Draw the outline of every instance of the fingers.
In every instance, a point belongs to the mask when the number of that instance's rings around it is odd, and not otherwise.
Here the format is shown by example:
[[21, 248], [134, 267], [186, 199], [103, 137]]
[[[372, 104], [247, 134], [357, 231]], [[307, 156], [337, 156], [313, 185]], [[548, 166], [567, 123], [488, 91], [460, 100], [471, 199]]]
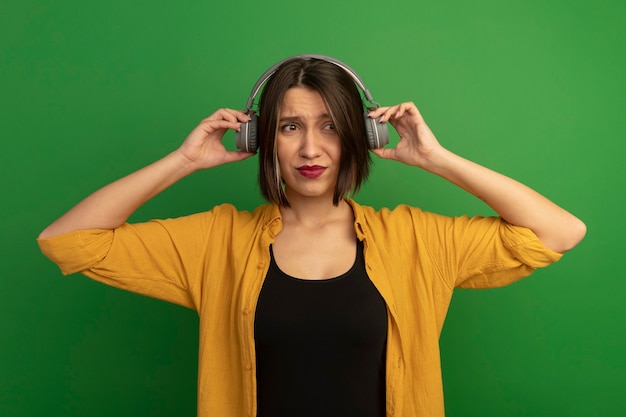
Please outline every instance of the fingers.
[[251, 120], [250, 116], [240, 111], [225, 108], [218, 110], [200, 122], [191, 132], [183, 144], [189, 153], [198, 151], [208, 144], [216, 145], [221, 140], [228, 129], [239, 131], [242, 124]]
[[241, 123], [245, 123], [250, 121], [252, 117], [241, 111], [225, 108], [223, 108], [218, 110], [208, 117], [201, 121], [200, 125], [212, 131], [216, 129], [230, 129], [239, 130]]
[[241, 122], [245, 122], [250, 120], [250, 116], [245, 113], [241, 111], [236, 110], [227, 108], [223, 108], [216, 111], [211, 115], [202, 121], [215, 120], [227, 120], [233, 122], [239, 121]]
[[242, 123], [235, 121], [236, 122], [225, 120], [215, 120], [205, 119], [200, 123], [199, 128], [206, 132], [208, 134], [210, 134], [220, 130], [224, 130], [231, 129], [239, 131]]
[[384, 123], [388, 121], [392, 121], [401, 119], [406, 115], [416, 118], [416, 122], [421, 120], [421, 116], [417, 108], [414, 103], [410, 102], [406, 102], [396, 105], [387, 107], [383, 107], [377, 108], [368, 113], [369, 117], [374, 118], [378, 118], [380, 123]]

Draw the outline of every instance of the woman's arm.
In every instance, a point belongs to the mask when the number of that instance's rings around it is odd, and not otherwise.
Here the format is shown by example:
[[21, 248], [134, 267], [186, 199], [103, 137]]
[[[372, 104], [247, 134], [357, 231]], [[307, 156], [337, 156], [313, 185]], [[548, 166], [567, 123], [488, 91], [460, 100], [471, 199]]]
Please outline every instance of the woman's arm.
[[381, 122], [389, 121], [395, 128], [400, 136], [400, 140], [395, 149], [389, 148], [372, 150], [381, 158], [397, 160], [406, 164], [419, 167], [440, 176], [483, 200], [509, 223], [531, 229], [547, 248], [562, 253], [573, 248], [581, 241], [586, 232], [586, 225], [579, 219], [530, 188], [508, 177], [463, 158], [449, 151], [441, 146], [427, 125], [416, 107], [413, 103], [403, 103], [395, 106], [380, 108], [370, 113], [370, 117], [381, 117]]
[[45, 238], [76, 230], [91, 229], [114, 229], [122, 224], [143, 204], [184, 177], [198, 170], [209, 168], [231, 162], [242, 160], [253, 155], [252, 153], [227, 151], [221, 141], [224, 134], [228, 129], [238, 130], [241, 122], [248, 122], [250, 117], [242, 112], [229, 109], [221, 109], [200, 123], [188, 136], [180, 148], [159, 160], [98, 190], [83, 200], [42, 231], [39, 237]]

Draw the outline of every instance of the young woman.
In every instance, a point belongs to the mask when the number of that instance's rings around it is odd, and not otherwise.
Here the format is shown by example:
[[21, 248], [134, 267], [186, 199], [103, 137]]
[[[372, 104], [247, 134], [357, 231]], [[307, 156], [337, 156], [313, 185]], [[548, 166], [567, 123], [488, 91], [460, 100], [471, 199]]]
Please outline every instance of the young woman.
[[401, 137], [396, 147], [370, 150], [381, 158], [394, 160], [435, 173], [482, 199], [498, 213], [499, 217], [445, 217], [406, 206], [376, 211], [347, 197], [348, 193], [357, 191], [369, 173], [370, 161], [362, 101], [354, 79], [340, 64], [321, 58], [297, 57], [283, 62], [265, 84], [259, 108], [259, 179], [261, 191], [269, 203], [247, 213], [227, 204], [186, 217], [135, 224], [125, 223], [129, 216], [145, 202], [192, 172], [246, 159], [253, 153], [226, 150], [221, 141], [224, 133], [251, 121], [250, 113], [223, 108], [201, 122], [178, 149], [162, 159], [95, 192], [49, 226], [39, 235], [40, 248], [67, 274], [80, 272], [101, 282], [196, 309], [200, 317], [198, 416], [389, 416], [444, 415], [438, 340], [454, 287], [488, 288], [509, 284], [554, 261], [584, 238], [585, 225], [577, 218], [524, 185], [454, 154], [440, 145], [412, 102], [377, 108], [366, 115], [377, 123], [390, 123]]

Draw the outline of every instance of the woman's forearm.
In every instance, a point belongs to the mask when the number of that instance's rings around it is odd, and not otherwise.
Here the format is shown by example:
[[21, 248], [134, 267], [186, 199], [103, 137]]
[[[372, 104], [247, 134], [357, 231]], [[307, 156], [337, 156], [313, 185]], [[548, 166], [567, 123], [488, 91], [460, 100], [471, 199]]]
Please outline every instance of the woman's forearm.
[[463, 158], [443, 148], [432, 154], [426, 169], [439, 176], [464, 189], [484, 201], [509, 223], [529, 228], [535, 233], [545, 246], [557, 252], [564, 252], [576, 246], [584, 236], [586, 232], [586, 226], [582, 221], [537, 192], [523, 184], [506, 176]]
[[374, 149], [373, 152], [382, 158], [394, 160], [424, 169], [445, 179], [483, 200], [508, 222], [515, 225], [527, 227], [533, 231], [546, 247], [558, 252], [564, 252], [576, 246], [586, 233], [586, 225], [579, 219], [530, 188], [510, 178], [459, 156], [442, 147], [424, 120], [414, 103], [408, 102], [388, 107], [382, 107], [370, 112], [369, 116], [383, 122], [389, 121], [400, 135], [400, 139], [395, 148]]
[[173, 184], [194, 171], [193, 164], [178, 152], [173, 152], [165, 157], [131, 174], [105, 186], [87, 197], [42, 231], [39, 237], [43, 238], [83, 229], [114, 229], [122, 224], [140, 207], [146, 202]]
[[113, 229], [121, 225], [143, 204], [184, 177], [196, 171], [246, 159], [255, 154], [227, 150], [222, 143], [222, 138], [228, 129], [239, 130], [240, 123], [249, 121], [251, 117], [240, 111], [229, 109], [220, 109], [204, 120], [192, 131], [178, 149], [161, 159], [100, 189], [83, 200], [41, 232], [40, 239], [78, 230], [91, 229]]

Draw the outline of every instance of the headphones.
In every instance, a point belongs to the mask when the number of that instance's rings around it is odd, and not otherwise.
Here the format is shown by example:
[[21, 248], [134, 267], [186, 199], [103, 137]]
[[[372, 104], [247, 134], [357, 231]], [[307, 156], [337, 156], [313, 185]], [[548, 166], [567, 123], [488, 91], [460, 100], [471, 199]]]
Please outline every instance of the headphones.
[[[319, 59], [333, 64], [341, 68], [348, 73], [363, 93], [366, 99], [377, 108], [381, 105], [374, 101], [370, 93], [359, 76], [346, 64], [336, 59], [322, 55], [305, 54], [307, 55], [297, 55], [284, 59], [270, 67], [257, 81], [253, 87], [247, 101], [245, 113], [251, 117], [250, 122], [242, 123], [240, 131], [236, 132], [236, 145], [238, 149], [247, 152], [256, 152], [258, 148], [257, 132], [258, 120], [258, 114], [250, 112], [253, 106], [255, 98], [261, 88], [278, 69], [286, 62], [295, 59]], [[388, 127], [386, 123], [380, 123], [378, 118], [374, 119], [368, 117], [368, 113], [364, 111], [364, 121], [368, 147], [371, 149], [384, 147], [389, 141]]]

